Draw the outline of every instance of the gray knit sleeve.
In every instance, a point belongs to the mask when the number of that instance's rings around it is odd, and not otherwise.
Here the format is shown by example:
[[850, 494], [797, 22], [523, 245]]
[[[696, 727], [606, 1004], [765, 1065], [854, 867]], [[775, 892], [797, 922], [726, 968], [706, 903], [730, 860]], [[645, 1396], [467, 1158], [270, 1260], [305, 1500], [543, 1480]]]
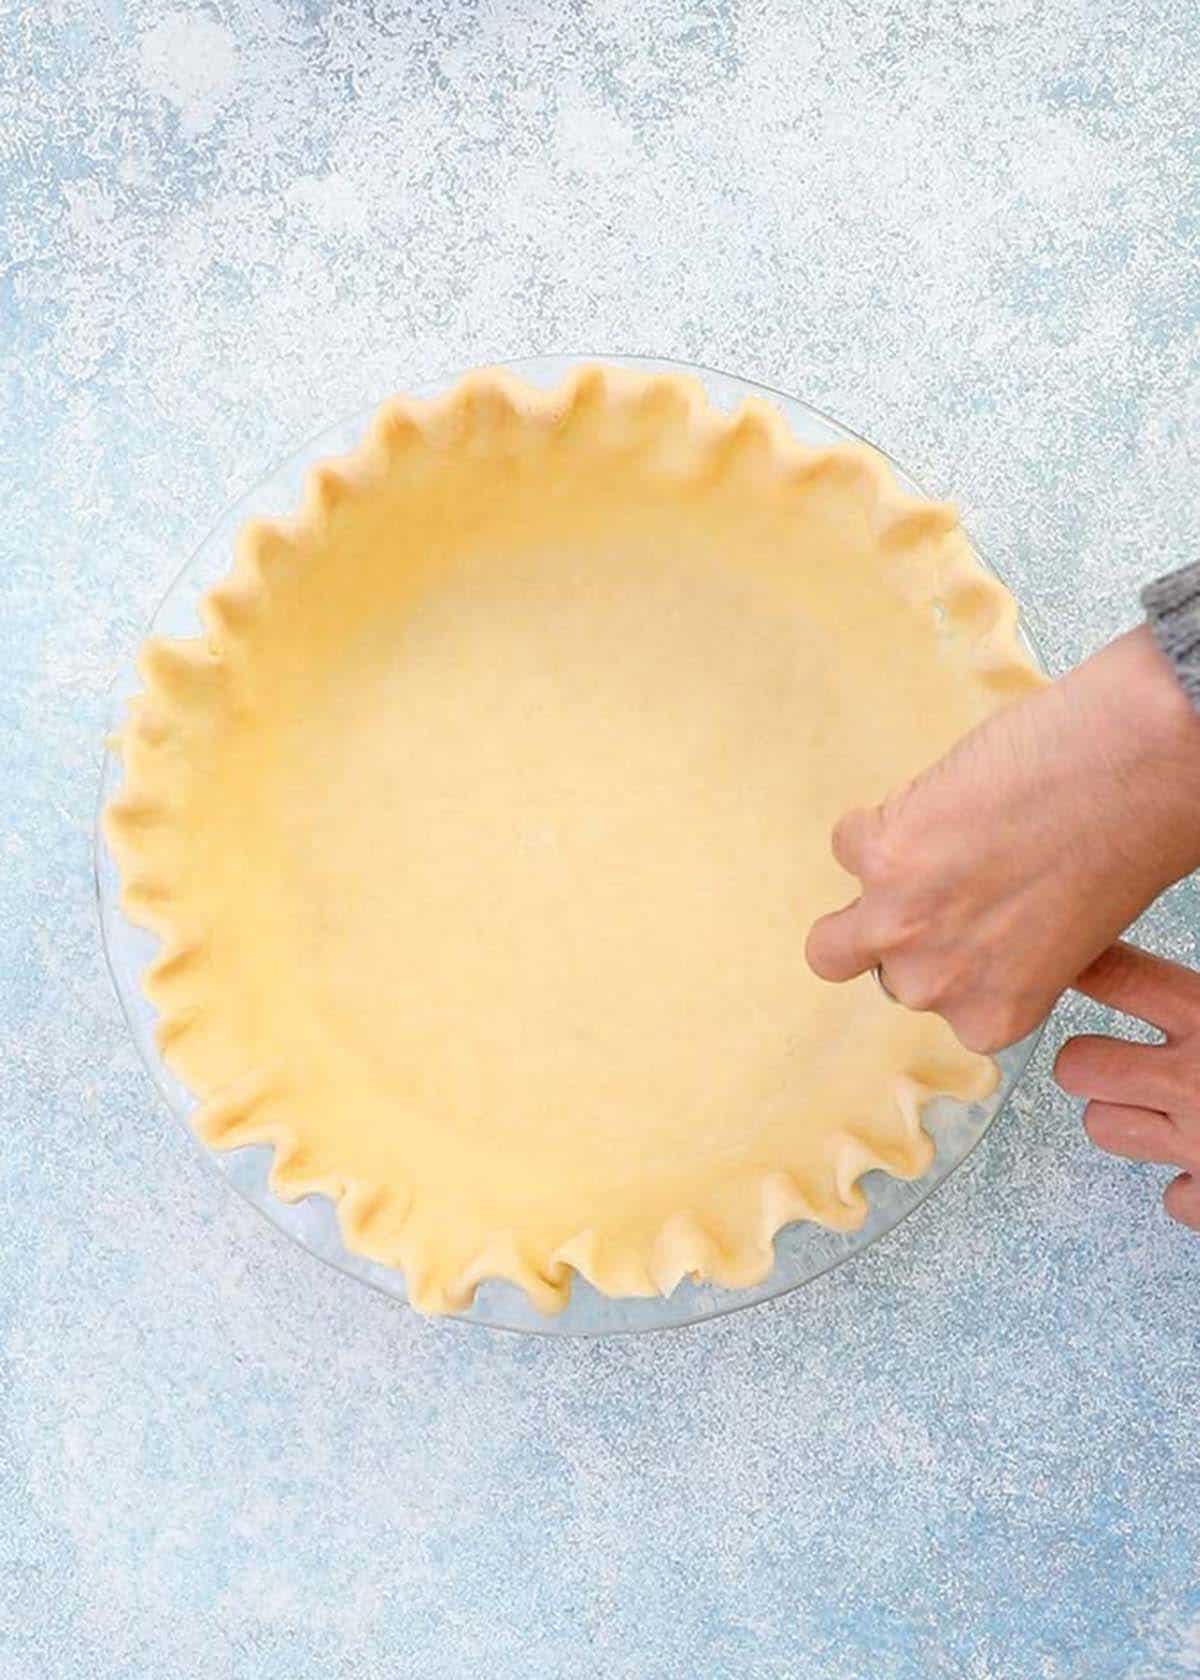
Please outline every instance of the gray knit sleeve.
[[1157, 645], [1169, 660], [1183, 688], [1195, 705], [1200, 708], [1200, 561], [1150, 583], [1141, 591], [1141, 600]]

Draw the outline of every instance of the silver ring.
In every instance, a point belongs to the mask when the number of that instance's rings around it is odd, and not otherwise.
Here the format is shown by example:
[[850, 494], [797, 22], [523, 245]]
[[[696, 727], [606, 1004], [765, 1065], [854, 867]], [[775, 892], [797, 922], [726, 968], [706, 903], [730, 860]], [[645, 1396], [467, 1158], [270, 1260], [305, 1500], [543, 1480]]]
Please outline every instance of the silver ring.
[[885, 997], [894, 1003], [900, 1002], [890, 988], [884, 976], [881, 963], [876, 963], [871, 970], [872, 975]]

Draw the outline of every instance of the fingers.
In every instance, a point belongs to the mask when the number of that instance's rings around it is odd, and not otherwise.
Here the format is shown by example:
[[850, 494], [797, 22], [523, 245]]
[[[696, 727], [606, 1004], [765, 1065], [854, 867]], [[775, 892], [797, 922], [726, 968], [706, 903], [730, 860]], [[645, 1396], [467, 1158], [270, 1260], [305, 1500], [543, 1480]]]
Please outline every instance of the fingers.
[[1180, 1051], [1169, 1046], [1139, 1044], [1089, 1035], [1069, 1041], [1060, 1053], [1054, 1074], [1068, 1092], [1093, 1096], [1083, 1115], [1087, 1132], [1099, 1147], [1134, 1160], [1160, 1162], [1189, 1169], [1171, 1182], [1164, 1195], [1164, 1209], [1171, 1218], [1200, 1231], [1200, 1132], [1187, 1116], [1195, 1109], [1186, 1062], [1179, 1063]]
[[1131, 1160], [1157, 1162], [1178, 1165], [1188, 1164], [1181, 1157], [1182, 1138], [1173, 1123], [1165, 1114], [1132, 1106], [1092, 1100], [1084, 1110], [1084, 1126], [1091, 1140], [1101, 1149]]
[[1200, 1178], [1190, 1173], [1185, 1173], [1174, 1179], [1165, 1192], [1163, 1197], [1164, 1207], [1169, 1217], [1194, 1229], [1200, 1230]]
[[1165, 1046], [1136, 1043], [1098, 1035], [1082, 1035], [1068, 1041], [1059, 1053], [1053, 1075], [1064, 1091], [1077, 1096], [1168, 1112], [1175, 1110], [1185, 1093], [1181, 1091], [1173, 1059]]
[[1145, 952], [1126, 942], [1117, 942], [1106, 950], [1074, 981], [1076, 991], [1158, 1027], [1171, 1036], [1180, 1036], [1200, 1025], [1200, 976], [1191, 970]]
[[820, 918], [810, 930], [806, 944], [806, 959], [817, 977], [834, 982], [846, 981], [873, 967], [877, 959], [874, 947], [867, 936], [860, 900], [836, 913]]
[[[1085, 1110], [1085, 1126], [1092, 1139], [1100, 1148], [1133, 1160], [1188, 1166], [1200, 1170], [1200, 1162], [1178, 1130], [1165, 1115], [1123, 1106], [1093, 1102]], [[1186, 1171], [1171, 1181], [1163, 1195], [1164, 1209], [1171, 1219], [1200, 1231], [1200, 1178], [1195, 1171]]]
[[[865, 912], [860, 898], [840, 911], [821, 918], [811, 928], [806, 947], [806, 956], [810, 966], [819, 978], [835, 982], [847, 981], [873, 967], [879, 958], [878, 941], [868, 937]], [[840, 819], [833, 830], [831, 844], [834, 857], [845, 870], [862, 878], [867, 873], [883, 824], [882, 812], [877, 808], [851, 811]]]

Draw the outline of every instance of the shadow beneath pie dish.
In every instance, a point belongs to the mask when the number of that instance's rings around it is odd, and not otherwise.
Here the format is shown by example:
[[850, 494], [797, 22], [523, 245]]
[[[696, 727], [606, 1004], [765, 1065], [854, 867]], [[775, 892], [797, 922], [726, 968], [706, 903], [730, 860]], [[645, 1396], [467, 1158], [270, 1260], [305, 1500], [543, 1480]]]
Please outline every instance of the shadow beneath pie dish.
[[[791, 1291], [865, 1249], [923, 1203], [970, 1153], [1006, 1102], [1037, 1044], [1036, 1034], [997, 1057], [1000, 1081], [990, 1098], [969, 1104], [937, 1097], [923, 1116], [936, 1150], [932, 1164], [920, 1179], [907, 1181], [875, 1171], [861, 1180], [868, 1200], [866, 1218], [855, 1232], [836, 1231], [804, 1220], [784, 1227], [775, 1238], [775, 1264], [768, 1278], [749, 1288], [733, 1289], [684, 1279], [668, 1297], [607, 1297], [577, 1276], [566, 1309], [553, 1316], [541, 1314], [521, 1288], [495, 1279], [481, 1284], [469, 1309], [453, 1315], [465, 1322], [529, 1333], [594, 1336], [692, 1325]], [[353, 449], [371, 416], [372, 409], [321, 433], [228, 510], [174, 582], [151, 625], [155, 635], [184, 636], [195, 633], [197, 600], [226, 573], [238, 531], [250, 520], [286, 515], [301, 502], [306, 476], [315, 463]], [[314, 1193], [286, 1203], [273, 1194], [267, 1181], [274, 1151], [265, 1144], [217, 1152], [197, 1141], [197, 1145], [250, 1202], [308, 1252], [400, 1301], [407, 1299], [403, 1274], [345, 1248], [332, 1202]], [[142, 1058], [171, 1112], [187, 1126], [194, 1100], [164, 1062], [154, 1039], [155, 1012], [141, 990], [140, 977], [159, 947], [156, 938], [131, 924], [120, 909], [117, 870], [97, 824], [96, 848], [97, 892], [106, 953], [117, 993]], [[511, 372], [533, 386], [556, 386], [581, 364], [598, 358], [646, 373], [687, 373], [704, 387], [711, 403], [730, 410], [748, 396], [766, 396], [802, 442], [821, 446], [862, 440], [794, 399], [725, 374], [673, 362], [627, 357], [547, 357], [506, 364]], [[141, 682], [131, 663], [113, 691], [113, 728]], [[118, 756], [110, 750], [102, 768], [101, 809], [121, 787], [122, 771]], [[912, 495], [924, 494], [894, 462], [895, 479]], [[453, 376], [412, 393], [432, 397], [455, 382]]]

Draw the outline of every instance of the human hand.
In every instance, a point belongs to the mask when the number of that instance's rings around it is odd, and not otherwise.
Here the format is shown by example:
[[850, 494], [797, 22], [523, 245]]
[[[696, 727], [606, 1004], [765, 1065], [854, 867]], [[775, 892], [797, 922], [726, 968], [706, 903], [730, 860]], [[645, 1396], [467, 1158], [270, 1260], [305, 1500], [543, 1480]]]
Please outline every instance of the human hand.
[[1185, 1169], [1166, 1189], [1163, 1202], [1169, 1216], [1200, 1230], [1200, 974], [1150, 955], [1121, 942], [1104, 953], [1075, 981], [1076, 990], [1161, 1029], [1167, 1037], [1164, 1044], [1145, 1044], [1098, 1035], [1082, 1035], [1069, 1040], [1059, 1053], [1054, 1077], [1066, 1092], [1088, 1099], [1083, 1120], [1091, 1139], [1101, 1148], [1130, 1159], [1157, 1162]]
[[1122, 636], [1063, 679], [996, 713], [964, 738], [949, 754], [874, 810], [851, 812], [834, 829], [833, 854], [863, 885], [854, 904], [815, 923], [806, 952], [818, 977], [841, 982], [880, 964], [889, 991], [904, 1005], [943, 1014], [967, 1048], [991, 1052], [1021, 1037], [1048, 1013], [1060, 994], [1162, 890], [1200, 863], [1200, 719], [1145, 627]]

